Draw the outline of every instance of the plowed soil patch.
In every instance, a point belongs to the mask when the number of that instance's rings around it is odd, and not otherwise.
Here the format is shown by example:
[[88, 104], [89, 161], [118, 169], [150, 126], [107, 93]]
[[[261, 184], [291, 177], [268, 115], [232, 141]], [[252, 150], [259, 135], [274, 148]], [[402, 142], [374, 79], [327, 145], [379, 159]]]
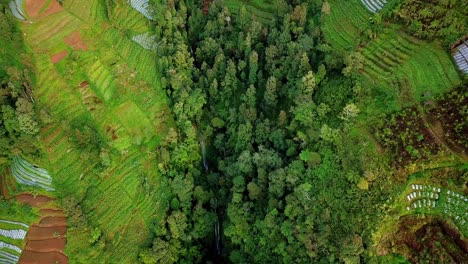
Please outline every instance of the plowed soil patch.
[[62, 6], [60, 6], [55, 0], [49, 1], [51, 2], [45, 11], [41, 13], [39, 13], [43, 7], [46, 2], [46, 0], [25, 0], [25, 6], [26, 12], [30, 18], [37, 19], [45, 17], [55, 13], [57, 13], [63, 10]]
[[87, 50], [87, 46], [82, 40], [80, 36], [79, 32], [75, 31], [70, 35], [64, 38], [65, 43], [71, 47], [75, 50]]
[[68, 52], [69, 51], [64, 51], [60, 52], [51, 56], [51, 60], [54, 64], [60, 62], [63, 58], [67, 56]]
[[59, 252], [35, 252], [27, 250], [25, 250], [22, 255], [19, 261], [20, 264], [55, 264], [53, 263], [68, 264], [69, 262], [68, 257], [63, 254]]
[[64, 238], [54, 238], [56, 239], [42, 240], [34, 240], [28, 241], [28, 242], [25, 248], [27, 250], [37, 252], [61, 252], [64, 250], [66, 243], [66, 239]]
[[62, 211], [64, 210], [56, 209], [40, 209], [39, 212], [41, 215], [56, 216], [61, 216], [65, 217], [67, 215]]
[[51, 198], [46, 196], [40, 195], [34, 196], [30, 194], [26, 193], [25, 193], [15, 196], [15, 198], [16, 200], [20, 202], [25, 203], [33, 207], [39, 207], [45, 204], [54, 200], [54, 199]]
[[26, 238], [28, 242], [32, 240], [43, 240], [52, 239], [60, 237], [64, 237], [66, 233], [66, 228], [65, 226], [45, 227], [41, 227], [36, 225], [32, 225], [28, 233]]
[[9, 192], [7, 185], [7, 175], [6, 171], [8, 170], [5, 170], [0, 176], [0, 195], [6, 198], [8, 198], [10, 197]]
[[87, 86], [88, 86], [89, 83], [87, 81], [83, 81], [80, 85], [80, 86], [78, 87], [83, 88]]
[[34, 18], [38, 17], [39, 13], [39, 12], [46, 2], [46, 0], [26, 0], [25, 3], [27, 15], [32, 18]]
[[63, 226], [67, 226], [67, 224], [66, 217], [61, 217], [49, 216], [45, 216], [47, 217], [43, 217], [40, 221], [40, 226], [43, 227]]

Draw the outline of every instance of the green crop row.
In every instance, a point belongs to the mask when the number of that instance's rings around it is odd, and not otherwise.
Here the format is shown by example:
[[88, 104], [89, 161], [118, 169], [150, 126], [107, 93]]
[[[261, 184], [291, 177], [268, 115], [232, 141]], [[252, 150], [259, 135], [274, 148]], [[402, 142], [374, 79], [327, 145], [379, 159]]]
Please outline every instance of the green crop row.
[[351, 50], [357, 45], [362, 33], [367, 27], [369, 19], [371, 15], [365, 8], [359, 0], [345, 1], [333, 1], [329, 1], [330, 7], [330, 14], [323, 14], [323, 31], [325, 39], [333, 48], [341, 50]]
[[133, 31], [134, 32], [143, 33], [149, 30], [148, 23], [148, 19], [129, 5], [129, 4], [125, 2], [116, 5], [113, 10], [112, 15], [110, 18], [111, 23], [113, 23], [117, 28], [121, 28]]
[[65, 10], [84, 21], [89, 22], [95, 23], [105, 21], [107, 14], [106, 1], [98, 1], [76, 0], [72, 1], [65, 1], [63, 6]]

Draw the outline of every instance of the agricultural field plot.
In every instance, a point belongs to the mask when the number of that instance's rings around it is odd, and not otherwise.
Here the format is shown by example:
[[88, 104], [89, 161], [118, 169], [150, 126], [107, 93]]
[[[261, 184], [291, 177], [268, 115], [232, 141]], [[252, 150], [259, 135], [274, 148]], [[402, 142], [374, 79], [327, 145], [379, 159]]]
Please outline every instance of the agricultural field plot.
[[468, 40], [465, 40], [465, 41], [454, 48], [455, 53], [454, 51], [453, 57], [457, 65], [459, 70], [465, 74], [468, 74]]
[[21, 222], [2, 219], [0, 219], [0, 263], [9, 264], [14, 264], [18, 263], [20, 256], [23, 251], [24, 247], [24, 241], [27, 231], [28, 233], [29, 226]]
[[465, 211], [468, 206], [468, 197], [460, 193], [431, 185], [417, 184], [411, 184], [410, 190], [406, 192], [407, 205], [405, 210], [426, 213], [443, 214], [452, 219], [464, 235], [468, 233], [468, 212]]
[[361, 1], [365, 6], [368, 10], [374, 13], [375, 13], [379, 11], [383, 8], [387, 1], [385, 0], [361, 0]]
[[254, 19], [261, 23], [265, 25], [272, 23], [275, 18], [275, 15], [277, 11], [274, 4], [268, 3], [262, 0], [247, 1], [237, 0], [228, 0], [223, 3], [229, 10], [233, 15], [238, 15], [241, 7], [245, 7], [249, 19]]
[[16, 180], [21, 184], [42, 188], [48, 191], [54, 191], [54, 188], [52, 184], [52, 179], [48, 172], [44, 169], [38, 167], [19, 156], [15, 156], [12, 163], [11, 168], [12, 173]]
[[[165, 92], [160, 89], [160, 77], [154, 52], [146, 49], [145, 44], [152, 45], [148, 42], [138, 43], [132, 38], [150, 31], [147, 13], [141, 14], [132, 8], [131, 3], [141, 3], [145, 1], [119, 2], [106, 11], [101, 1], [85, 1], [77, 0], [64, 3], [63, 9], [49, 15], [35, 17], [33, 24], [22, 24], [26, 43], [34, 52], [37, 87], [34, 92], [38, 109], [48, 112], [49, 118], [40, 131], [40, 138], [46, 161], [56, 189], [61, 198], [71, 196], [79, 199], [90, 225], [102, 231], [102, 242], [106, 241], [106, 245], [87, 243], [91, 234], [70, 227], [67, 231], [67, 246], [65, 250], [72, 263], [85, 259], [93, 259], [98, 263], [135, 263], [138, 256], [138, 246], [148, 241], [155, 212], [164, 210], [155, 204], [156, 193], [141, 197], [141, 189], [148, 184], [147, 178], [157, 179], [156, 169], [153, 165], [147, 166], [153, 162], [146, 154], [148, 146], [155, 147], [165, 133], [167, 124], [170, 120]], [[74, 137], [88, 132], [99, 142], [99, 146], [92, 144], [93, 148], [83, 147]], [[94, 259], [96, 250], [104, 252], [99, 259]], [[30, 242], [31, 248], [39, 247], [42, 242]], [[58, 260], [63, 257], [61, 253], [49, 257]], [[58, 240], [52, 246], [61, 246], [64, 241]], [[32, 260], [38, 253], [32, 253], [26, 257]], [[94, 158], [82, 159], [90, 154]], [[36, 228], [41, 229], [42, 221]]]
[[128, 0], [128, 3], [136, 10], [147, 18], [149, 19], [153, 19], [153, 10], [151, 10], [151, 6], [149, 4], [149, 0]]
[[139, 44], [144, 48], [148, 50], [155, 50], [157, 47], [156, 37], [155, 35], [151, 36], [149, 32], [147, 32], [145, 33], [133, 36], [132, 39], [135, 42]]
[[[23, 230], [21, 233], [17, 231], [18, 241], [16, 244], [21, 250], [18, 255], [18, 263], [62, 263], [66, 264], [69, 263], [68, 258], [64, 253], [65, 246], [67, 242], [66, 234], [67, 224], [67, 220], [66, 216], [56, 203], [56, 199], [45, 195], [38, 195], [34, 196], [29, 193], [22, 193], [15, 196], [15, 200], [23, 204], [23, 207], [29, 209], [29, 215], [25, 215], [26, 211], [22, 213], [21, 218], [24, 220], [29, 220], [29, 226], [25, 224], [11, 221], [0, 221], [0, 229], [3, 224], [21, 226]], [[31, 211], [35, 211], [34, 216]], [[28, 205], [27, 207], [24, 204]]]
[[[88, 219], [94, 226], [99, 227], [102, 231], [106, 241], [112, 241], [112, 247], [108, 247], [104, 248], [99, 260], [94, 260], [98, 263], [107, 263], [117, 259], [123, 263], [129, 263], [134, 261], [138, 253], [138, 249], [133, 245], [143, 243], [148, 237], [152, 223], [149, 216], [155, 212], [163, 209], [155, 206], [154, 195], [144, 196], [140, 195], [142, 191], [144, 178], [141, 177], [140, 173], [146, 171], [150, 172], [155, 170], [143, 167], [140, 163], [146, 159], [137, 152], [133, 151], [126, 154], [122, 160], [116, 161], [117, 165], [109, 168], [101, 174], [102, 180], [91, 181], [82, 207], [89, 209]], [[81, 255], [77, 251], [82, 250], [81, 247], [85, 248], [90, 246], [85, 243], [72, 238], [70, 242], [72, 246], [68, 250], [72, 252], [71, 256]], [[71, 230], [72, 234], [80, 235], [80, 230]], [[126, 252], [125, 256], [119, 254], [119, 252]]]
[[344, 1], [335, 0], [329, 1], [330, 7], [330, 14], [323, 14], [323, 24], [322, 28], [325, 40], [333, 49], [337, 49], [338, 51], [349, 50], [353, 50], [361, 40], [363, 32], [368, 28], [369, 19], [371, 18], [372, 14], [366, 10], [363, 4], [358, 0]]
[[26, 20], [26, 17], [22, 8], [22, 0], [14, 0], [13, 2], [12, 0], [9, 4], [10, 9], [14, 17], [21, 20]]
[[435, 97], [447, 91], [452, 88], [461, 84], [461, 80], [448, 54], [444, 50], [439, 43], [435, 42], [428, 43], [409, 36], [402, 32], [388, 29], [386, 33], [381, 36], [377, 39], [372, 41], [365, 47], [359, 50], [364, 57], [364, 64], [361, 73], [365, 77], [364, 82], [374, 86], [379, 87], [378, 89], [392, 95], [396, 100], [389, 110], [396, 110], [401, 107], [411, 105], [414, 101], [422, 103], [424, 94], [430, 94]]
[[[468, 205], [468, 200], [464, 183], [464, 175], [467, 169], [466, 165], [451, 165], [434, 169], [424, 170], [410, 175], [406, 184], [391, 202], [394, 214], [384, 220], [378, 231], [374, 232], [377, 254], [382, 255], [391, 252], [404, 255], [408, 260], [421, 259], [422, 255], [437, 256], [437, 260], [449, 253], [451, 259], [457, 263], [464, 259], [464, 246], [468, 232], [468, 213], [466, 209]], [[432, 239], [424, 239], [425, 235]]]
[[[112, 14], [109, 18], [112, 24], [118, 28], [125, 31], [130, 31], [133, 33], [143, 33], [148, 31], [148, 27], [150, 23], [151, 19], [145, 16], [146, 19], [141, 19], [142, 13], [138, 10], [148, 10], [144, 13], [152, 18], [151, 13], [148, 8], [148, 1], [143, 0], [139, 1], [135, 0], [123, 2], [118, 3], [113, 9]], [[139, 9], [133, 7], [131, 3], [134, 3]], [[141, 7], [143, 4], [146, 8]], [[133, 8], [128, 8], [130, 6]]]

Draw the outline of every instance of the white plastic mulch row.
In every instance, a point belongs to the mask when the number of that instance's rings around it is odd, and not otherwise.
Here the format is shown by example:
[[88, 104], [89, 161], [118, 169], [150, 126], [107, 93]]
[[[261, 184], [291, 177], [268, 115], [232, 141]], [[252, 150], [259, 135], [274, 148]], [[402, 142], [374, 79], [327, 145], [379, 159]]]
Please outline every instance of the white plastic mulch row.
[[18, 252], [20, 255], [22, 252], [22, 251], [18, 246], [12, 245], [2, 241], [0, 241], [0, 249], [3, 248], [7, 248], [14, 251]]
[[415, 198], [426, 198], [435, 199], [435, 200], [439, 199], [439, 195], [437, 193], [429, 192], [413, 192], [408, 195], [407, 196], [407, 200], [410, 201]]
[[457, 48], [457, 50], [454, 55], [454, 59], [459, 69], [464, 73], [468, 73], [468, 41], [467, 39], [464, 43], [460, 44]]
[[8, 252], [5, 251], [0, 248], [0, 263], [3, 264], [14, 264], [18, 263], [19, 259], [19, 256], [17, 256]]
[[156, 35], [150, 36], [150, 33], [148, 32], [146, 33], [137, 35], [132, 37], [132, 40], [140, 45], [144, 48], [148, 50], [154, 50], [157, 48]]
[[[14, 14], [12, 15], [18, 19], [23, 20], [27, 19], [24, 16], [22, 9], [21, 11], [21, 1], [16, 0], [16, 1], [12, 1], [8, 4], [10, 7], [11, 13]], [[18, 2], [20, 2], [19, 6], [18, 4], [17, 1]]]
[[2, 236], [14, 239], [19, 239], [23, 240], [25, 237], [27, 232], [25, 230], [19, 229], [8, 230], [0, 229], [0, 236]]
[[388, 0], [361, 0], [361, 1], [365, 6], [368, 10], [374, 13], [378, 12], [379, 11], [383, 8], [387, 1]]
[[17, 19], [24, 20], [26, 19], [22, 9], [22, 0], [14, 0], [9, 3], [9, 6], [12, 13]]
[[48, 191], [53, 191], [54, 189], [52, 186], [52, 180], [50, 176], [46, 170], [37, 167], [25, 160], [19, 156], [15, 156], [12, 163], [11, 167], [12, 173], [16, 180], [21, 183], [27, 185], [40, 187], [45, 189]]
[[5, 220], [0, 220], [0, 223], [5, 223], [13, 225], [18, 225], [26, 228], [27, 229], [30, 227], [26, 224], [20, 222]]
[[149, 0], [128, 0], [128, 3], [135, 9], [147, 18], [151, 20], [153, 19], [152, 12], [149, 4]]

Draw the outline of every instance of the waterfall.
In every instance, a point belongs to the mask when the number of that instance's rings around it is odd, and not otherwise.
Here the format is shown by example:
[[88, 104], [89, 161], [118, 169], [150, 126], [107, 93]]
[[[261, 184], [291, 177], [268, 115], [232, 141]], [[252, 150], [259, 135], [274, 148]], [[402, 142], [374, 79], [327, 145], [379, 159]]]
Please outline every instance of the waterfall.
[[200, 143], [202, 151], [202, 155], [203, 165], [205, 169], [205, 171], [208, 171], [209, 167], [208, 168], [208, 164], [206, 160], [206, 149], [204, 140], [202, 140], [204, 139], [200, 140]]
[[[220, 234], [220, 230], [219, 217], [217, 214], [216, 219], [216, 221], [214, 229], [215, 233], [215, 239], [216, 251], [218, 256], [221, 255], [221, 249], [220, 238], [221, 240]], [[217, 210], [217, 198], [215, 198], [215, 207]]]
[[[214, 201], [215, 202], [214, 207], [214, 208], [216, 215], [216, 221], [214, 227], [215, 241], [216, 253], [219, 257], [221, 254], [221, 238], [220, 225], [218, 211], [218, 202], [216, 197]], [[202, 140], [201, 138], [200, 143], [202, 154], [202, 162], [206, 173], [209, 169], [207, 160], [206, 159], [206, 146], [203, 138]]]

